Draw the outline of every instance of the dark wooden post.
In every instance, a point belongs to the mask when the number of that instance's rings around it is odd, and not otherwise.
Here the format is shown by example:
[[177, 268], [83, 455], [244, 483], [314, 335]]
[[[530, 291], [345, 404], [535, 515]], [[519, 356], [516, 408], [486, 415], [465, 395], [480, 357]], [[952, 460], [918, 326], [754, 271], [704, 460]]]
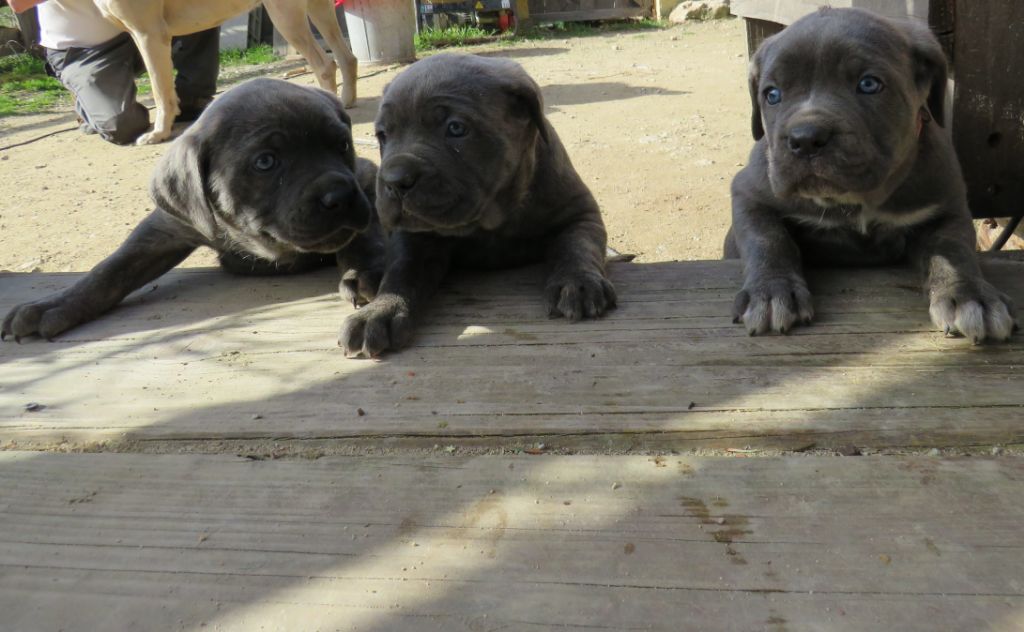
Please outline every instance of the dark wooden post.
[[970, 207], [975, 217], [1007, 217], [1024, 214], [1024, 73], [1020, 70], [1024, 59], [1024, 30], [1018, 27], [1024, 23], [1024, 2], [980, 2], [976, 0], [955, 0], [954, 58], [956, 62], [956, 82], [953, 111], [953, 137], [967, 183]]

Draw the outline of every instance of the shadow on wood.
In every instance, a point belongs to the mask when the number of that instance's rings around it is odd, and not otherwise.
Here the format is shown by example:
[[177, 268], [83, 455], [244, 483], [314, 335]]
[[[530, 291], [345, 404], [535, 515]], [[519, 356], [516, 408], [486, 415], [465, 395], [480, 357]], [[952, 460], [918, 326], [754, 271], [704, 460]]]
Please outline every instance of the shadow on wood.
[[[333, 295], [333, 272], [282, 279], [239, 279], [213, 272], [181, 271], [164, 278], [162, 291], [50, 343], [4, 344], [0, 372], [6, 403], [0, 423], [0, 442], [22, 446], [103, 446], [115, 450], [219, 451], [227, 441], [239, 452], [258, 450], [271, 438], [292, 452], [357, 452], [384, 446], [421, 448], [443, 443], [498, 451], [539, 442], [574, 450], [768, 446], [796, 449], [854, 444], [861, 446], [971, 445], [1020, 442], [1024, 434], [1019, 387], [1024, 341], [973, 347], [962, 339], [944, 339], [929, 323], [925, 301], [910, 270], [826, 270], [810, 276], [818, 321], [787, 336], [750, 337], [729, 319], [729, 309], [741, 278], [737, 261], [612, 265], [621, 306], [605, 319], [575, 323], [547, 319], [540, 301], [540, 269], [458, 275], [447, 281], [409, 349], [375, 361], [345, 359], [335, 345], [338, 328], [347, 310]], [[1, 310], [70, 280], [71, 276], [6, 276]], [[1021, 304], [1024, 300], [1022, 263], [989, 260], [987, 275]], [[46, 404], [44, 411], [24, 412], [27, 402]]]

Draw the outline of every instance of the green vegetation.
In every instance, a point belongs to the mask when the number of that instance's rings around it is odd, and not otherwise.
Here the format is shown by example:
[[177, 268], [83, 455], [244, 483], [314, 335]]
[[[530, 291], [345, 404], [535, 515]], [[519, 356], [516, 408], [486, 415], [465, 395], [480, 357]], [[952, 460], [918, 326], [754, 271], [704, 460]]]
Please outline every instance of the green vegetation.
[[441, 29], [428, 28], [422, 29], [416, 34], [414, 42], [417, 51], [422, 51], [455, 46], [463, 46], [493, 41], [501, 37], [494, 33], [472, 25], [457, 25]]
[[29, 54], [18, 54], [0, 57], [0, 117], [15, 114], [26, 114], [47, 111], [66, 106], [69, 100], [68, 94], [58, 80], [46, 74], [43, 61]]
[[611, 21], [573, 22], [559, 22], [537, 26], [524, 33], [514, 34], [510, 32], [501, 34], [470, 25], [459, 25], [441, 29], [423, 29], [416, 35], [415, 42], [416, 50], [422, 52], [448, 47], [488, 43], [507, 45], [524, 40], [561, 39], [569, 37], [586, 37], [625, 31], [636, 31], [665, 29], [671, 26], [667, 21], [647, 18], [638, 20], [630, 19]]
[[244, 49], [239, 48], [231, 49], [225, 49], [220, 51], [220, 65], [223, 67], [266, 64], [277, 61], [281, 58], [274, 53], [272, 46], [266, 44], [262, 44], [250, 48]]

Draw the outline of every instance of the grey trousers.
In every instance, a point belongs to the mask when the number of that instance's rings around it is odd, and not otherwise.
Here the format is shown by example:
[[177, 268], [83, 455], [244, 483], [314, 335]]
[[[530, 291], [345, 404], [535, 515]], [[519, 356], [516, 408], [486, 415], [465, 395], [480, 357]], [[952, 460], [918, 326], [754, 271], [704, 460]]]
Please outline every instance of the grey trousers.
[[[98, 46], [89, 48], [46, 49], [47, 60], [61, 81], [76, 97], [76, 110], [80, 117], [105, 140], [118, 144], [130, 144], [150, 127], [149, 110], [136, 101], [135, 78], [145, 70], [141, 56], [129, 35], [124, 33]], [[184, 113], [195, 104], [203, 104], [214, 95], [219, 67], [219, 27], [172, 39], [172, 61], [176, 70], [175, 87]]]

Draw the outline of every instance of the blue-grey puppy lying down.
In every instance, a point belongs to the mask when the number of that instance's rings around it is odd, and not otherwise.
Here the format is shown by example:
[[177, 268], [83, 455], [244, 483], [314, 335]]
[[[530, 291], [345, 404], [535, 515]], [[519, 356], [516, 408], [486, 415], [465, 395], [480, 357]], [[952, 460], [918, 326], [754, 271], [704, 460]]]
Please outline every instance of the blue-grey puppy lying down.
[[615, 305], [616, 295], [605, 271], [606, 233], [597, 203], [573, 167], [561, 141], [544, 114], [540, 88], [517, 63], [505, 59], [439, 54], [412, 64], [386, 88], [375, 124], [382, 157], [377, 182], [377, 208], [384, 228], [390, 232], [387, 268], [378, 297], [347, 319], [338, 341], [347, 355], [373, 357], [386, 350], [402, 348], [410, 341], [413, 323], [451, 266], [497, 268], [544, 261], [549, 267], [543, 293], [549, 314], [573, 320], [601, 316]]
[[236, 87], [217, 99], [162, 157], [151, 180], [151, 191], [156, 207], [116, 251], [70, 288], [12, 309], [2, 323], [2, 336], [51, 338], [71, 328], [94, 319], [113, 308], [132, 291], [166, 273], [201, 245], [215, 249], [224, 268], [240, 274], [277, 274], [298, 272], [336, 262], [342, 274], [340, 291], [344, 299], [363, 304], [374, 297], [383, 271], [384, 241], [373, 206], [376, 169], [371, 162], [354, 158], [350, 119], [336, 97], [324, 91], [270, 79], [257, 79]]
[[802, 264], [868, 265], [909, 261], [923, 273], [933, 323], [948, 334], [960, 333], [975, 343], [1007, 340], [1017, 327], [1011, 300], [983, 278], [975, 253], [975, 236], [962, 175], [948, 132], [943, 127], [947, 65], [938, 41], [923, 24], [893, 22], [861, 9], [822, 9], [801, 19], [764, 42], [752, 60], [749, 79], [755, 144], [747, 165], [732, 183], [733, 223], [725, 245], [726, 256], [743, 258], [745, 283], [736, 298], [733, 315], [753, 335], [772, 331], [781, 333], [812, 320], [814, 311]]

